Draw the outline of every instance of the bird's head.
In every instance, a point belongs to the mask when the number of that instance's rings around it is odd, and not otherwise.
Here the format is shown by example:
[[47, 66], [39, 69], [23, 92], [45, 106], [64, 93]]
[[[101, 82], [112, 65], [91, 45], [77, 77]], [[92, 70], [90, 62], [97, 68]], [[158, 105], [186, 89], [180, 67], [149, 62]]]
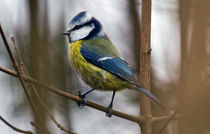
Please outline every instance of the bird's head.
[[74, 42], [80, 40], [86, 40], [98, 37], [102, 37], [106, 35], [105, 34], [102, 28], [102, 26], [99, 21], [87, 13], [86, 11], [81, 11], [83, 12], [78, 13], [70, 22], [67, 27], [66, 31], [63, 34], [67, 35], [69, 39], [69, 42]]

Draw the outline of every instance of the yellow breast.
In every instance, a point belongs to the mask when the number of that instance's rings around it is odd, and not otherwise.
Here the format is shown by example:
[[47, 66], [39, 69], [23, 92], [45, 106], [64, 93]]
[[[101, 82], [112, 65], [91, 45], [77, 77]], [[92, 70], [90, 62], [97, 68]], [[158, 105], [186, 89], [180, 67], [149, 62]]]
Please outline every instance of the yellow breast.
[[127, 87], [128, 83], [128, 82], [121, 79], [105, 70], [98, 67], [86, 61], [80, 52], [81, 44], [82, 41], [77, 41], [70, 44], [69, 45], [69, 58], [73, 66], [79, 75], [80, 75], [84, 82], [93, 88], [95, 88], [105, 90], [119, 90]]
[[69, 51], [69, 58], [72, 63], [72, 64], [75, 69], [78, 68], [79, 68], [80, 64], [79, 66], [80, 62], [86, 62], [86, 61], [83, 57], [80, 52], [81, 45], [81, 41], [77, 41], [69, 44], [69, 49], [68, 47]]

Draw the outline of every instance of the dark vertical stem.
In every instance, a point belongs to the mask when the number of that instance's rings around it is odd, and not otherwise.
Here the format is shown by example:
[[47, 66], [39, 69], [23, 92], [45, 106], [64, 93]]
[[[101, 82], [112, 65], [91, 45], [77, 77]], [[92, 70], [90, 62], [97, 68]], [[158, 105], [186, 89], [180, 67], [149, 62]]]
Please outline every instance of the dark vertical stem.
[[[150, 91], [150, 58], [151, 48], [150, 43], [151, 25], [151, 0], [142, 0], [141, 16], [140, 35], [141, 39], [140, 46], [140, 82], [144, 87]], [[151, 120], [152, 116], [151, 111], [151, 105], [149, 99], [142, 95], [140, 97], [140, 115], [145, 117], [147, 119], [141, 125], [141, 134], [152, 134], [152, 127]]]
[[[48, 41], [49, 39], [48, 18], [48, 14], [47, 9], [48, 11], [47, 5], [47, 1], [32, 0], [28, 0], [28, 4], [30, 19], [29, 23], [30, 27], [29, 28], [30, 32], [29, 37], [30, 38], [27, 51], [29, 51], [28, 61], [26, 65], [28, 64], [29, 75], [30, 74], [34, 77], [45, 82], [49, 82], [51, 77], [50, 76], [49, 65], [50, 62], [48, 56], [49, 58], [49, 45]], [[43, 124], [41, 125], [43, 128], [47, 128], [47, 124], [46, 113], [41, 105], [35, 95], [36, 94], [32, 94], [33, 99], [37, 106], [39, 110], [39, 112], [43, 121]], [[44, 98], [45, 102], [47, 102], [49, 98], [47, 92], [43, 90], [39, 90], [39, 94], [42, 99]], [[39, 119], [35, 116], [34, 115], [35, 124], [40, 124], [39, 120], [36, 119]], [[42, 133], [41, 129], [36, 128], [36, 133]], [[43, 12], [39, 8], [46, 9]], [[42, 23], [40, 25], [39, 21], [40, 22]], [[37, 87], [37, 89], [39, 88], [41, 87]], [[42, 5], [44, 6], [39, 6]]]
[[29, 47], [28, 45], [30, 53], [29, 58], [30, 63], [29, 64], [29, 71], [31, 75], [35, 78], [38, 78], [38, 73], [34, 73], [39, 69], [35, 66], [38, 65], [39, 65], [38, 60], [38, 55], [36, 53], [38, 49], [39, 45], [39, 36], [38, 38], [39, 29], [37, 23], [38, 25], [38, 14], [37, 16], [38, 8], [38, 1], [36, 0], [32, 0], [34, 1], [29, 0], [28, 3], [29, 12], [30, 16], [29, 24], [30, 26], [29, 31], [30, 29], [29, 38], [30, 38], [29, 43]]
[[134, 58], [136, 63], [134, 68], [135, 72], [138, 72], [139, 74], [139, 67], [140, 59], [139, 55], [140, 51], [140, 28], [139, 23], [138, 10], [137, 6], [138, 6], [140, 5], [136, 5], [136, 0], [130, 0], [128, 4], [129, 10], [129, 20], [132, 20], [130, 21], [132, 28], [132, 37], [130, 42], [132, 46], [132, 52], [134, 52], [133, 55]]
[[[189, 63], [190, 62], [186, 59], [190, 57], [188, 57], [187, 40], [187, 25], [189, 25], [188, 21], [190, 18], [189, 11], [190, 9], [188, 5], [189, 1], [187, 1], [179, 0], [179, 6], [180, 24], [180, 38], [181, 42], [180, 49], [181, 54], [180, 63], [180, 78], [179, 87], [180, 87], [178, 91], [177, 90], [177, 95], [180, 104], [183, 104], [184, 100], [184, 95], [186, 91], [186, 87], [184, 83], [185, 83], [186, 77], [188, 75], [185, 75], [188, 69], [187, 68]], [[183, 120], [179, 120], [178, 123], [179, 133], [182, 132], [182, 127], [184, 124]], [[178, 110], [183, 113], [184, 110], [181, 105], [179, 105]]]

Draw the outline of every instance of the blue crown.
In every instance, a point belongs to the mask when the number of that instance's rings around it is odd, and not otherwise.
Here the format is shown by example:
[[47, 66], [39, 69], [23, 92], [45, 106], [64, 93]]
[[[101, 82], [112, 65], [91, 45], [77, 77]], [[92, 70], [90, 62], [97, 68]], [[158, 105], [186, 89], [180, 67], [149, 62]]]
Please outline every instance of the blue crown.
[[85, 11], [83, 11], [79, 13], [70, 21], [70, 23], [74, 23], [78, 21], [88, 13]]

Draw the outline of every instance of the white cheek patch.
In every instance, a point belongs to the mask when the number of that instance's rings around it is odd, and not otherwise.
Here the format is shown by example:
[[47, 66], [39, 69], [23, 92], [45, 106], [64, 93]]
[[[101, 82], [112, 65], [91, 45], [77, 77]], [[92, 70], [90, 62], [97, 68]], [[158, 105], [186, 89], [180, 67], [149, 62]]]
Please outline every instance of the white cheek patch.
[[88, 36], [91, 31], [96, 27], [92, 24], [91, 26], [86, 26], [82, 27], [79, 29], [72, 31], [70, 34], [71, 41], [75, 41], [80, 40]]

